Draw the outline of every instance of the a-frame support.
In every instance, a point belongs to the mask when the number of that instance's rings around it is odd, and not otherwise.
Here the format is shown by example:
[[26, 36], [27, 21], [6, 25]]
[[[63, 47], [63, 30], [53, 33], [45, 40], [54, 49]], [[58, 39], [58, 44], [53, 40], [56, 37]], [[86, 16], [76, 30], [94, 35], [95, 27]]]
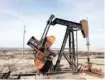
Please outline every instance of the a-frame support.
[[[58, 58], [54, 68], [54, 71], [57, 71], [59, 67], [62, 56], [66, 57], [65, 58], [68, 62], [70, 66], [71, 70], [76, 71], [76, 64], [75, 60], [76, 62], [75, 48], [74, 34], [74, 32], [73, 27], [69, 26], [67, 26], [66, 32], [64, 38], [60, 51], [58, 55]], [[68, 37], [69, 39], [69, 57], [68, 54], [65, 54], [64, 51], [66, 44]]]

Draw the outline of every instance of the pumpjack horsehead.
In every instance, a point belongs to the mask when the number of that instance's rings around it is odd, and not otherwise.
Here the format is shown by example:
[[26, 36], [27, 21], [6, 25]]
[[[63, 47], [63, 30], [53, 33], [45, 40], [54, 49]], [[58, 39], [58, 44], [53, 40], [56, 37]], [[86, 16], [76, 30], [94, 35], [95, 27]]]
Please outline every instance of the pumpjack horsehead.
[[[35, 58], [34, 59], [35, 65], [38, 70], [42, 73], [45, 73], [49, 71], [53, 65], [52, 61], [53, 59], [56, 55], [56, 54], [51, 51], [50, 48], [53, 44], [55, 40], [55, 36], [47, 36], [48, 31], [50, 27], [50, 25], [52, 25], [59, 24], [67, 27], [64, 39], [62, 44], [61, 49], [58, 55], [58, 59], [55, 66], [54, 65], [55, 69], [57, 69], [55, 68], [59, 65], [60, 61], [62, 52], [63, 53], [67, 39], [69, 35], [70, 30], [71, 31], [73, 32], [75, 30], [81, 30], [82, 33], [84, 38], [87, 38], [88, 36], [88, 25], [86, 20], [81, 20], [80, 23], [70, 21], [57, 18], [56, 19], [54, 15], [50, 15], [52, 16], [48, 19], [47, 24], [44, 31], [42, 36], [40, 40], [41, 41], [37, 40], [34, 36], [31, 37], [27, 43], [27, 45], [28, 45], [34, 50], [34, 54], [33, 52]], [[70, 36], [73, 37], [75, 36]], [[73, 54], [74, 56], [74, 53]]]

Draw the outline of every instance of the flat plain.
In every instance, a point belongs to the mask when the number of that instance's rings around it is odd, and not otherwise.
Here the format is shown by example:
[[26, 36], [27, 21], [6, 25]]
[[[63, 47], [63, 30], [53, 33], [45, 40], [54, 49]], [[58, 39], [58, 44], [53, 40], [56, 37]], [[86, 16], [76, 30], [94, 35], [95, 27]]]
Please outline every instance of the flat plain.
[[[32, 51], [25, 51], [24, 55], [22, 52], [23, 51], [17, 51], [13, 50], [15, 51], [8, 51], [0, 53], [0, 73], [8, 72], [10, 70], [13, 72], [10, 74], [18, 74], [31, 73], [37, 71], [37, 69], [35, 67], [34, 61], [34, 57], [32, 53]], [[46, 79], [65, 79], [78, 80], [76, 79], [80, 80], [78, 79], [83, 80], [81, 79], [85, 80], [96, 79], [100, 80], [98, 79], [103, 79], [101, 76], [101, 78], [97, 76], [91, 75], [93, 74], [88, 75], [87, 73], [83, 72], [81, 72], [81, 73], [73, 75], [72, 73], [57, 74], [56, 76], [56, 74], [48, 76], [39, 75], [28, 77], [21, 77], [24, 78], [29, 78], [40, 79], [38, 78], [43, 79], [41, 78]], [[90, 60], [92, 64], [92, 68], [95, 68], [100, 69], [103, 74], [104, 74], [104, 53], [93, 52], [95, 53], [91, 55], [90, 56]], [[81, 55], [81, 53], [78, 56], [78, 63], [85, 64], [87, 61], [87, 57], [86, 55]], [[64, 65], [61, 67], [65, 68], [69, 67], [68, 62], [64, 59], [66, 58], [62, 58], [61, 63], [59, 64]], [[55, 57], [53, 61], [54, 65], [56, 63], [57, 57]], [[82, 53], [83, 54], [83, 51]]]

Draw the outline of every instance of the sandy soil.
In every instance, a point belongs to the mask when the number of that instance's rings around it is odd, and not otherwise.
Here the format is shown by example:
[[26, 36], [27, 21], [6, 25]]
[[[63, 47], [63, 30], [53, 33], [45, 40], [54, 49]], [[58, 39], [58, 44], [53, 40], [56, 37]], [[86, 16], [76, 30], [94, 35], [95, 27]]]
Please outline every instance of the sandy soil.
[[[5, 56], [1, 58], [0, 59], [0, 73], [7, 72], [8, 72], [8, 66], [10, 66], [10, 70], [12, 70], [12, 74], [27, 73], [36, 71], [36, 69], [34, 65], [34, 61], [32, 56], [28, 55], [25, 55], [27, 56], [21, 59], [22, 55], [17, 55], [17, 57], [8, 58], [8, 56]], [[100, 78], [95, 76], [91, 76], [86, 73], [82, 73], [74, 75], [71, 73], [64, 73], [66, 74], [61, 74], [49, 76], [37, 75], [38, 76], [25, 77], [21, 77], [24, 79], [29, 78], [40, 79], [38, 78], [43, 79], [64, 79], [75, 80], [79, 79], [77, 80], [83, 80], [87, 79], [85, 80], [95, 79], [100, 80], [98, 79], [102, 79], [104, 78]], [[101, 58], [97, 59], [92, 59], [91, 57], [91, 62], [93, 63], [92, 67], [94, 68], [98, 68], [102, 70], [103, 73], [104, 71], [104, 59]], [[67, 61], [64, 59], [61, 61], [62, 66], [63, 64], [64, 66], [62, 67], [67, 67], [69, 66]], [[80, 63], [84, 64], [87, 60], [86, 58], [81, 58], [79, 59], [79, 63]], [[54, 65], [56, 61], [56, 57], [55, 60], [53, 61]]]

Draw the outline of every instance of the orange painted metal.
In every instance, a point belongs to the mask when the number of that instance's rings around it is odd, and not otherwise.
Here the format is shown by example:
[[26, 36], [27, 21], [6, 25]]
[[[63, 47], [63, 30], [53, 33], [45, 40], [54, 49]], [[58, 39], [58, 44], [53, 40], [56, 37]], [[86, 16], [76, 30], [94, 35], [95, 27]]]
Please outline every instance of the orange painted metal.
[[[39, 50], [36, 54], [36, 58], [34, 59], [35, 65], [35, 66], [39, 71], [42, 67], [43, 68], [44, 65], [47, 60], [47, 58], [45, 57], [47, 57], [45, 53], [40, 51]], [[54, 42], [55, 40], [55, 36], [48, 36], [45, 44], [45, 48], [50, 48]]]

